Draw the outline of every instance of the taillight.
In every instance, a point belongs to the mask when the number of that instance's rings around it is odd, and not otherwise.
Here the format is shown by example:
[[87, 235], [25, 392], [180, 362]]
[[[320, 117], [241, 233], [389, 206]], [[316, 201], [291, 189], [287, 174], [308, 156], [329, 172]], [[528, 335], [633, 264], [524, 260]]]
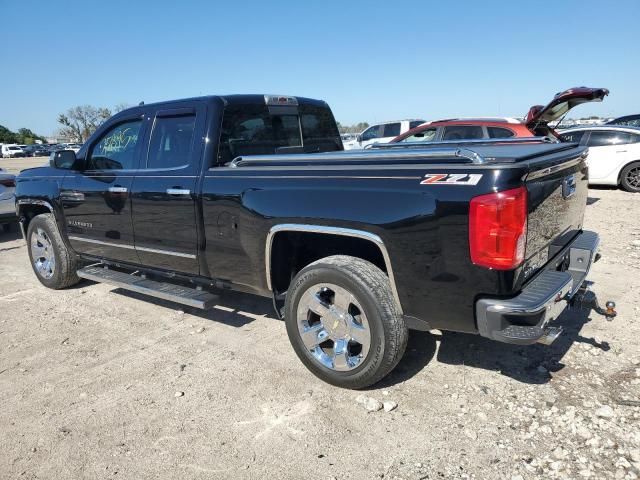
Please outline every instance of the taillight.
[[474, 264], [481, 266], [499, 270], [508, 270], [513, 269], [520, 265], [524, 260], [527, 229], [527, 191], [523, 186], [519, 188], [473, 197], [470, 204], [469, 225], [469, 236], [471, 259]]
[[13, 179], [8, 178], [6, 179], [0, 179], [0, 185], [2, 185], [6, 187], [15, 187], [15, 180]]

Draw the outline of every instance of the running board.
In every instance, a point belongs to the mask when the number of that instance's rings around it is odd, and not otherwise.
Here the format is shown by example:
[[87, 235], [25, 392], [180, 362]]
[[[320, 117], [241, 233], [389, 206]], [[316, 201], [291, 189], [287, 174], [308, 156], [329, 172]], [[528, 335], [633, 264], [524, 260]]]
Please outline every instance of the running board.
[[151, 280], [144, 277], [109, 269], [102, 266], [97, 266], [93, 265], [81, 269], [77, 271], [77, 275], [82, 278], [101, 283], [104, 283], [135, 292], [205, 310], [212, 308], [218, 301], [218, 296], [208, 292], [179, 285]]

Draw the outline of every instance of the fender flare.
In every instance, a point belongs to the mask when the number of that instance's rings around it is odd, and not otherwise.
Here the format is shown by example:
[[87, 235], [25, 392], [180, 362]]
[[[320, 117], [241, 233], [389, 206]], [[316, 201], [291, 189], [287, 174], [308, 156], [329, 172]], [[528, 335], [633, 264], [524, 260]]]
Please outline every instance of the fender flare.
[[403, 311], [398, 292], [389, 254], [387, 249], [382, 239], [377, 235], [366, 231], [339, 227], [305, 224], [279, 224], [274, 226], [270, 229], [266, 239], [265, 252], [265, 267], [267, 287], [269, 291], [273, 292], [271, 273], [271, 259], [273, 240], [277, 233], [284, 232], [304, 232], [353, 237], [369, 241], [377, 246], [381, 253], [383, 258], [389, 279], [393, 295], [400, 313], [403, 314]]

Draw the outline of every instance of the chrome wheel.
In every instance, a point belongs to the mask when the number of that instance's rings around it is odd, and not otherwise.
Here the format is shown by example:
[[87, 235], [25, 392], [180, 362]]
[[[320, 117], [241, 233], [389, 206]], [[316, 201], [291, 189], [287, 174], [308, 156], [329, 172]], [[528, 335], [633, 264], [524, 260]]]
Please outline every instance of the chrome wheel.
[[51, 241], [46, 231], [38, 227], [35, 232], [33, 232], [31, 239], [31, 247], [32, 259], [36, 271], [42, 278], [49, 279], [54, 275], [55, 267], [55, 256]]
[[640, 188], [640, 166], [632, 168], [627, 172], [626, 177], [627, 184], [635, 188]]
[[314, 359], [324, 367], [337, 371], [349, 371], [359, 366], [367, 356], [371, 343], [371, 334], [368, 322], [364, 311], [357, 299], [346, 289], [333, 284], [325, 283], [312, 286], [303, 293], [298, 304], [297, 315], [297, 324], [299, 333], [303, 343]]

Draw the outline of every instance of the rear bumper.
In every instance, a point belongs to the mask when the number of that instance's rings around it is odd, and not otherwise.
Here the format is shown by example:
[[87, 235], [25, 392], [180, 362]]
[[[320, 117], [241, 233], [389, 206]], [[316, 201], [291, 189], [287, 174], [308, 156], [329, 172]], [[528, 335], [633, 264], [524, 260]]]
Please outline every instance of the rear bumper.
[[[543, 341], [546, 335], [545, 329], [548, 323], [557, 318], [564, 310], [585, 281], [592, 263], [597, 260], [597, 252], [599, 244], [599, 237], [597, 233], [589, 231], [583, 231], [568, 245], [555, 255], [549, 266], [528, 283], [518, 296], [508, 299], [483, 298], [476, 302], [476, 318], [480, 335], [502, 342], [516, 344], [530, 344]], [[566, 259], [569, 267], [564, 271], [557, 271], [555, 267], [560, 259]]]

